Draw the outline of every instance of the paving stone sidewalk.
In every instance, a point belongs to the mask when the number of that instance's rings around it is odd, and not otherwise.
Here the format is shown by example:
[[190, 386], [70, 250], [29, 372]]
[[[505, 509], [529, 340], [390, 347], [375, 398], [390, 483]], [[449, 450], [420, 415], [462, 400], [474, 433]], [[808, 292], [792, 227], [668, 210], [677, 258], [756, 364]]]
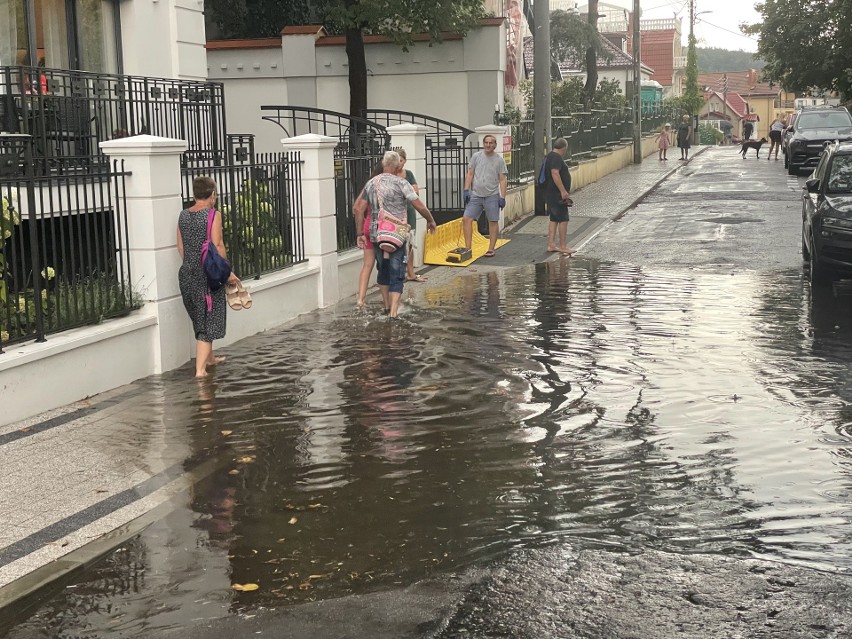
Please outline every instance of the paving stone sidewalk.
[[[182, 407], [174, 403], [191, 403], [187, 396], [168, 390], [170, 376], [149, 378], [70, 406], [0, 429], [0, 522], [0, 608], [91, 559], [135, 533], [151, 521], [152, 512], [186, 490], [205, 471], [203, 462], [194, 464], [188, 460], [191, 448], [179, 425]], [[663, 164], [651, 155], [643, 164], [625, 168], [575, 192], [569, 243], [580, 247], [683, 163], [671, 160]], [[548, 218], [529, 216], [506, 230], [512, 240], [491, 259], [482, 258], [468, 268], [434, 267], [428, 270], [428, 283], [409, 285], [410, 294], [421, 298], [430, 287], [444, 285], [458, 276], [561, 258], [545, 250]]]

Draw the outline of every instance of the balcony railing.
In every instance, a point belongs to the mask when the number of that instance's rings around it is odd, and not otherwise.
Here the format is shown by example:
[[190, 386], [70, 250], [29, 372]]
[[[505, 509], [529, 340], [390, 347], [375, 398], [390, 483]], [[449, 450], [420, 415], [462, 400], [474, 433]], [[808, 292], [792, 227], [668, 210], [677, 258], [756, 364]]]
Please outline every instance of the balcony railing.
[[99, 143], [110, 139], [146, 134], [186, 140], [188, 147], [185, 160], [200, 159], [215, 164], [217, 153], [223, 153], [225, 136], [224, 91], [221, 83], [117, 75], [32, 67], [0, 66], [0, 132], [30, 134], [33, 138], [33, 161], [37, 173], [43, 175], [67, 171], [101, 172], [110, 165], [100, 152]]
[[682, 69], [686, 68], [687, 62], [687, 56], [675, 56], [673, 59], [673, 69]]

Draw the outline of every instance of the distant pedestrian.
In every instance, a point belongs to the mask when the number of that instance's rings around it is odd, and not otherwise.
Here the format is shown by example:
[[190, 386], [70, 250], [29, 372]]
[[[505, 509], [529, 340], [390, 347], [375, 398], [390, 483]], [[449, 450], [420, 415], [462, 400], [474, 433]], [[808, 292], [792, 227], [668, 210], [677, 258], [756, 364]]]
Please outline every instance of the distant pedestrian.
[[507, 179], [508, 170], [502, 154], [496, 153], [496, 136], [486, 135], [483, 139], [483, 150], [477, 152], [471, 157], [464, 183], [464, 198], [465, 208], [463, 216], [463, 231], [466, 248], [471, 248], [473, 223], [485, 212], [489, 223], [489, 247], [484, 257], [494, 257], [499, 231], [500, 210], [504, 208], [506, 203]]
[[770, 125], [770, 147], [767, 160], [771, 159], [772, 152], [775, 151], [775, 159], [778, 160], [778, 154], [781, 144], [783, 132], [785, 125], [782, 119], [776, 117]]
[[[547, 249], [548, 252], [559, 252], [566, 255], [571, 255], [575, 251], [567, 246], [567, 230], [569, 219], [569, 209], [573, 203], [570, 197], [571, 177], [569, 169], [564, 160], [568, 150], [568, 142], [563, 138], [557, 138], [553, 143], [553, 149], [546, 158], [544, 167], [545, 181], [544, 197], [549, 211], [550, 218]], [[558, 232], [559, 246], [555, 243]]]
[[[407, 268], [406, 275], [406, 281], [413, 282], [424, 282], [428, 279], [415, 273], [414, 268], [414, 231], [416, 227], [416, 222], [417, 214], [415, 209], [409, 202], [407, 205], [407, 223], [410, 225], [412, 230], [408, 244]], [[407, 180], [419, 198], [419, 187], [413, 172], [405, 168], [407, 161], [407, 155], [405, 150], [400, 148], [398, 152], [401, 162], [397, 175]]]
[[[183, 261], [178, 273], [179, 285], [184, 305], [192, 322], [196, 343], [196, 379], [207, 376], [207, 367], [221, 363], [225, 358], [214, 356], [212, 341], [226, 337], [226, 290], [224, 286], [211, 294], [213, 306], [209, 306], [206, 297], [208, 290], [207, 278], [203, 268], [201, 258], [202, 246], [207, 239], [208, 217], [217, 200], [216, 183], [210, 177], [196, 177], [193, 182], [193, 194], [195, 202], [192, 207], [181, 211], [178, 221], [177, 236], [177, 248]], [[215, 211], [209, 239], [222, 257], [226, 257], [221, 213]], [[232, 272], [228, 281], [235, 284], [238, 280]]]
[[681, 151], [681, 156], [680, 160], [688, 160], [690, 144], [690, 140], [692, 135], [692, 128], [689, 122], [689, 115], [684, 114], [681, 121], [678, 126], [677, 133], [677, 145]]
[[658, 139], [659, 161], [667, 161], [666, 152], [670, 145], [671, 123], [666, 123]]
[[743, 125], [743, 140], [747, 140], [751, 139], [754, 129], [753, 123], [750, 121], [746, 121]]
[[[358, 198], [353, 207], [357, 229], [363, 230], [364, 217], [369, 208], [369, 239], [374, 246], [375, 259], [378, 271], [377, 279], [386, 311], [392, 319], [397, 317], [405, 279], [407, 250], [404, 246], [392, 252], [387, 252], [378, 246], [377, 237], [380, 212], [385, 211], [390, 215], [401, 220], [406, 219], [406, 203], [411, 202], [414, 207], [427, 221], [427, 227], [430, 232], [436, 231], [436, 224], [429, 210], [420, 200], [409, 183], [397, 175], [401, 159], [396, 151], [386, 151], [382, 161], [383, 173], [368, 181], [363, 190], [363, 197]], [[363, 249], [366, 245], [365, 234], [360, 233], [357, 238], [358, 246]]]

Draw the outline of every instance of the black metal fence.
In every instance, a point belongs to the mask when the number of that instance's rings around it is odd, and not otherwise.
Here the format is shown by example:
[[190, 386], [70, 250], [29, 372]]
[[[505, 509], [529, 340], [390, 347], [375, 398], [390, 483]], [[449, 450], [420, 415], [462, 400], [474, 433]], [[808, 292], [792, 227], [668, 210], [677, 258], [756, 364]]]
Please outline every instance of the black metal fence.
[[125, 314], [138, 305], [132, 291], [128, 251], [125, 193], [125, 173], [123, 165], [112, 161], [100, 175], [37, 175], [33, 158], [33, 143], [29, 136], [1, 135], [0, 140], [0, 158], [16, 158], [11, 162], [0, 163], [0, 353], [5, 345], [30, 340], [44, 341], [46, 335]]
[[426, 115], [397, 110], [369, 109], [364, 112], [366, 118], [385, 128], [400, 124], [417, 124], [427, 128], [426, 139], [426, 173], [427, 187], [426, 200], [430, 209], [439, 219], [447, 214], [458, 214], [464, 209], [463, 196], [464, 180], [470, 156], [479, 149], [478, 136], [472, 130], [453, 123]]
[[185, 140], [189, 147], [183, 158], [187, 161], [221, 162], [225, 137], [224, 93], [222, 83], [116, 75], [36, 67], [0, 66], [0, 131], [28, 134], [34, 139], [33, 160], [36, 174], [44, 175], [68, 171], [93, 172], [109, 169], [109, 160], [100, 153], [99, 143], [114, 138], [148, 134]]
[[222, 215], [225, 245], [235, 273], [242, 278], [258, 278], [263, 274], [283, 269], [305, 260], [304, 224], [301, 173], [303, 163], [298, 153], [250, 154], [244, 156], [245, 146], [232, 147], [228, 164], [204, 166], [198, 162], [182, 169], [182, 193], [186, 206], [192, 202], [192, 181], [197, 176], [209, 176], [216, 181], [219, 191], [219, 205]]
[[335, 138], [338, 142], [334, 150], [335, 174], [335, 195], [338, 251], [348, 250], [356, 246], [355, 220], [352, 206], [375, 166], [390, 147], [390, 137], [383, 126], [363, 118], [352, 117], [347, 114], [309, 107], [291, 106], [262, 106], [263, 119], [275, 124], [283, 130], [286, 138], [311, 133]]

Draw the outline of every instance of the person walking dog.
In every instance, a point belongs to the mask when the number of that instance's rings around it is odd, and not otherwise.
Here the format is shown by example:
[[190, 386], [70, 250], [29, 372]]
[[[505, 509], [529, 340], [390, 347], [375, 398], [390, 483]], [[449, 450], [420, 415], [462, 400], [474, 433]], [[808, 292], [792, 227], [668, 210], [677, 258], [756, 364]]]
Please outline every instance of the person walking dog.
[[486, 135], [483, 139], [483, 150], [474, 153], [470, 160], [464, 183], [464, 198], [465, 208], [463, 216], [463, 230], [465, 245], [469, 250], [472, 246], [472, 235], [473, 223], [478, 220], [484, 210], [489, 223], [489, 248], [484, 257], [494, 257], [499, 231], [499, 222], [500, 210], [504, 208], [506, 203], [507, 181], [508, 170], [502, 154], [496, 153], [496, 136]]

